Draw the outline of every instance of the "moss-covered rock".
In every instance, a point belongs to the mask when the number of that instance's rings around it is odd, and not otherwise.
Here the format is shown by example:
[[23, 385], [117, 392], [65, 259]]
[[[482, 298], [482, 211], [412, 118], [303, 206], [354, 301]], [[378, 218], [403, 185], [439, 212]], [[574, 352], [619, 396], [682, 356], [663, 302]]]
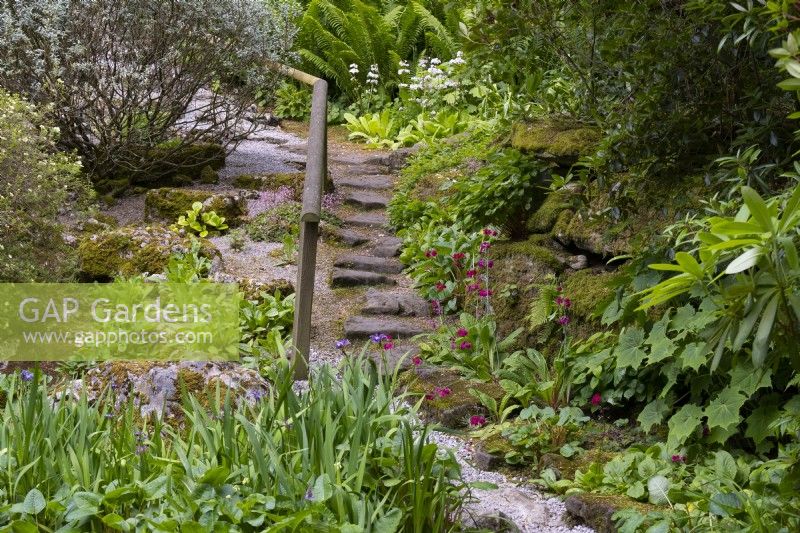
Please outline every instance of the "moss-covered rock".
[[571, 191], [567, 189], [560, 190], [551, 192], [545, 196], [544, 200], [540, 206], [531, 214], [526, 223], [526, 228], [528, 232], [535, 234], [543, 234], [548, 233], [552, 230], [556, 223], [560, 214], [574, 205], [575, 194]]
[[645, 514], [655, 509], [654, 506], [635, 501], [625, 496], [587, 493], [580, 493], [568, 496], [565, 501], [566, 509], [570, 515], [594, 529], [598, 533], [615, 533], [617, 529], [612, 518], [613, 514], [622, 509], [629, 508], [634, 508]]
[[[138, 227], [128, 226], [85, 235], [78, 247], [78, 253], [81, 273], [84, 278], [92, 280], [108, 280], [120, 275], [132, 276], [144, 273], [158, 273], [162, 271], [171, 255], [175, 253], [185, 253], [191, 249], [191, 243], [188, 238], [183, 237], [163, 226]], [[208, 258], [213, 258], [219, 255], [215, 247], [208, 241], [202, 241], [201, 253]]]
[[533, 122], [518, 123], [513, 126], [511, 143], [513, 147], [525, 152], [532, 153], [545, 160], [568, 166], [574, 164], [581, 156], [590, 154], [595, 148], [601, 137], [601, 133], [599, 129], [569, 119], [558, 117], [551, 117]]
[[[301, 198], [303, 190], [305, 178], [305, 172], [282, 172], [278, 173], [271, 173], [260, 175], [241, 175], [234, 178], [233, 182], [234, 186], [244, 189], [261, 190], [274, 190], [284, 186], [288, 187], [294, 192], [295, 198]], [[323, 192], [332, 192], [334, 188], [332, 181], [329, 174], [323, 185]]]
[[229, 226], [234, 227], [241, 224], [247, 212], [246, 200], [239, 196], [231, 194], [219, 194], [208, 191], [176, 188], [162, 188], [150, 190], [145, 197], [145, 220], [151, 221], [155, 220], [173, 222], [190, 210], [194, 202], [202, 202], [206, 211], [213, 211], [226, 218], [226, 222]]
[[616, 272], [607, 272], [600, 269], [587, 269], [571, 273], [565, 276], [562, 281], [563, 295], [572, 301], [571, 314], [585, 320], [591, 320], [598, 306], [609, 299], [613, 293], [616, 282], [622, 275]]
[[207, 165], [201, 170], [199, 181], [204, 184], [215, 184], [219, 182], [219, 174], [211, 165]]
[[[421, 410], [424, 416], [446, 427], [453, 428], [459, 428], [468, 426], [470, 417], [474, 415], [488, 415], [487, 409], [468, 390], [476, 389], [494, 398], [499, 402], [505, 394], [504, 389], [497, 383], [466, 380], [453, 370], [436, 367], [416, 367], [402, 374], [401, 383], [406, 392], [421, 396], [431, 395], [422, 402]], [[437, 388], [449, 388], [449, 393], [442, 396], [435, 393]]]
[[126, 176], [132, 184], [142, 184], [148, 186], [169, 183], [173, 183], [173, 179], [180, 174], [186, 176], [191, 180], [200, 179], [203, 169], [207, 166], [216, 171], [224, 166], [227, 152], [224, 147], [215, 143], [199, 143], [184, 145], [178, 141], [171, 141], [151, 149], [144, 154], [147, 161], [153, 161], [152, 165], [144, 171], [137, 171], [131, 172]]

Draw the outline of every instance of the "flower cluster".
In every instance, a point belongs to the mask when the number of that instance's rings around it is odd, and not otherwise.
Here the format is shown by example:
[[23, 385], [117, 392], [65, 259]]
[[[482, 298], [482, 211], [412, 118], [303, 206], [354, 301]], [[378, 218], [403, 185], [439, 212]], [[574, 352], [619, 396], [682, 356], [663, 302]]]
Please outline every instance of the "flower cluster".
[[685, 463], [687, 459], [688, 458], [684, 455], [676, 455], [678, 454], [670, 456], [673, 463]]
[[394, 348], [393, 340], [391, 336], [381, 333], [376, 333], [370, 336], [370, 340], [375, 343], [381, 346], [385, 350], [390, 350]]
[[560, 315], [557, 320], [558, 324], [562, 326], [567, 326], [571, 321], [570, 317], [567, 314], [567, 310], [571, 308], [572, 302], [569, 298], [563, 297], [560, 293], [564, 290], [562, 287], [558, 285], [557, 290], [559, 294], [554, 300], [556, 305], [559, 309], [558, 315]]
[[602, 401], [602, 397], [600, 393], [599, 392], [595, 392], [592, 396], [590, 400], [590, 403], [594, 406], [598, 406], [600, 405]]
[[471, 427], [480, 427], [484, 426], [487, 422], [486, 418], [484, 416], [478, 415], [474, 415], [470, 417], [469, 423]]
[[340, 350], [344, 352], [345, 348], [351, 345], [351, 343], [348, 339], [344, 338], [336, 341], [335, 344], [336, 349]]
[[257, 198], [248, 202], [248, 211], [250, 216], [254, 217], [259, 214], [270, 210], [278, 206], [295, 200], [295, 194], [292, 188], [285, 186], [280, 186], [277, 190], [271, 191], [262, 191]]
[[428, 392], [425, 396], [426, 400], [433, 400], [437, 398], [444, 398], [450, 395], [452, 391], [449, 387], [438, 387], [438, 386], [434, 388], [433, 392]]
[[343, 196], [338, 192], [334, 192], [332, 193], [328, 193], [323, 195], [321, 202], [321, 206], [323, 210], [330, 211], [341, 205], [343, 202]]
[[400, 67], [397, 72], [398, 76], [404, 81], [399, 84], [400, 88], [408, 89], [412, 94], [412, 100], [425, 109], [434, 108], [442, 101], [444, 94], [458, 89], [461, 85], [455, 78], [455, 69], [466, 63], [463, 54], [460, 50], [455, 57], [449, 61], [443, 63], [440, 58], [429, 58], [423, 57], [419, 59], [415, 73], [411, 77], [410, 65], [406, 62], [400, 62]]

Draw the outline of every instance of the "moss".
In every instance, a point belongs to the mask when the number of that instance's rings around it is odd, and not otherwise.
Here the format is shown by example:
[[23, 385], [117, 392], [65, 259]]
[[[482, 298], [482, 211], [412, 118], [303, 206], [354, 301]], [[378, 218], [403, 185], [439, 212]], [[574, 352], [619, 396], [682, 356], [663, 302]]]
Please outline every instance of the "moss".
[[573, 206], [574, 200], [574, 194], [568, 190], [562, 189], [548, 193], [543, 202], [539, 207], [529, 218], [526, 223], [526, 229], [531, 233], [547, 233], [551, 231], [555, 225], [561, 213]]
[[[146, 272], [157, 273], [161, 272], [172, 253], [189, 251], [191, 245], [189, 240], [164, 227], [158, 226], [149, 226], [144, 228], [126, 227], [108, 230], [86, 236], [81, 241], [78, 247], [80, 270], [84, 278], [92, 280], [108, 280], [120, 275], [131, 276]], [[219, 253], [208, 241], [202, 241], [201, 253], [210, 259]]]
[[512, 241], [500, 242], [494, 245], [493, 250], [493, 256], [499, 260], [508, 258], [514, 256], [524, 256], [529, 258], [536, 262], [541, 264], [552, 270], [557, 272], [563, 269], [563, 264], [558, 259], [555, 253], [545, 245], [550, 239], [545, 235], [532, 235], [525, 241]]
[[[236, 177], [233, 182], [234, 186], [239, 188], [257, 190], [274, 190], [284, 186], [289, 188], [293, 191], [295, 198], [299, 199], [302, 195], [305, 179], [305, 172], [280, 172], [260, 175], [241, 175]], [[332, 192], [334, 187], [329, 174], [323, 185], [323, 192]]]
[[219, 182], [219, 174], [214, 168], [209, 165], [207, 165], [201, 170], [199, 182], [205, 184], [215, 184]]
[[612, 517], [618, 510], [632, 508], [643, 514], [646, 514], [657, 509], [657, 507], [634, 500], [626, 496], [610, 494], [580, 493], [568, 496], [565, 502], [568, 513], [574, 517], [578, 518], [598, 533], [610, 533], [618, 531]]
[[261, 190], [262, 186], [262, 180], [258, 177], [248, 174], [242, 174], [244, 175], [239, 175], [234, 178], [233, 183], [235, 187], [244, 189]]
[[613, 287], [623, 274], [612, 272], [605, 272], [586, 269], [572, 273], [562, 280], [563, 295], [570, 298], [573, 304], [571, 310], [574, 315], [585, 320], [591, 319], [597, 307], [613, 295]]
[[552, 117], [534, 122], [518, 123], [513, 126], [511, 142], [512, 146], [526, 152], [536, 153], [546, 159], [554, 159], [563, 164], [573, 164], [580, 156], [590, 154], [601, 138], [601, 133], [599, 129], [571, 120], [556, 117]]
[[165, 184], [170, 184], [177, 187], [183, 187], [192, 185], [193, 180], [191, 176], [184, 174], [178, 174], [173, 177], [169, 180], [165, 180]]
[[213, 211], [226, 218], [226, 223], [231, 226], [237, 226], [247, 211], [243, 201], [238, 197], [226, 194], [216, 194], [212, 192], [199, 190], [171, 188], [162, 188], [149, 191], [145, 198], [145, 220], [163, 220], [173, 222], [190, 210], [194, 202], [200, 202], [204, 204], [206, 210]]

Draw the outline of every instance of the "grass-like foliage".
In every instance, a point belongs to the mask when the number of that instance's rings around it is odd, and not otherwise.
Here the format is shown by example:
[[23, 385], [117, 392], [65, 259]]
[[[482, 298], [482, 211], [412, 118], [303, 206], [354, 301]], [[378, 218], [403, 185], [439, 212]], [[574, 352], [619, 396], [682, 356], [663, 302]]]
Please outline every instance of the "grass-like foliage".
[[13, 531], [142, 531], [262, 531], [269, 530], [406, 531], [425, 532], [450, 530], [463, 500], [457, 462], [427, 441], [427, 428], [412, 426], [409, 409], [393, 396], [396, 376], [385, 377], [361, 357], [339, 369], [323, 368], [312, 378], [308, 392], [294, 393], [288, 363], [279, 364], [273, 387], [265, 396], [253, 395], [235, 400], [219, 390], [214, 401], [204, 402], [185, 396], [182, 421], [173, 425], [154, 419], [142, 420], [132, 403], [115, 409], [113, 390], [97, 403], [48, 390], [39, 372], [26, 383], [11, 376], [1, 383], [4, 396], [0, 434], [0, 524], [11, 525]]

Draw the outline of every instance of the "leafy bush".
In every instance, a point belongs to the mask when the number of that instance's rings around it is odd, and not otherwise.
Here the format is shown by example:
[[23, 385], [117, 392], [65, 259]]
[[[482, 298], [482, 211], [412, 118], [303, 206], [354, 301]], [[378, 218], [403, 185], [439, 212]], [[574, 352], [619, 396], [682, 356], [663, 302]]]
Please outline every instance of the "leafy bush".
[[[287, 235], [297, 238], [299, 237], [301, 203], [289, 201], [269, 208], [261, 213], [248, 223], [246, 230], [251, 239], [256, 241], [275, 242], [282, 243]], [[322, 216], [323, 224], [341, 225], [341, 221], [333, 214], [323, 211]]]
[[213, 211], [204, 211], [204, 205], [200, 202], [194, 202], [191, 209], [186, 212], [186, 215], [181, 215], [173, 228], [174, 229], [184, 228], [203, 238], [207, 236], [212, 232], [217, 234], [229, 228], [225, 221], [225, 217], [221, 217]]
[[0, 472], [2, 503], [0, 522], [17, 530], [69, 528], [84, 531], [114, 528], [123, 530], [162, 529], [192, 531], [260, 531], [272, 526], [311, 530], [351, 528], [418, 531], [450, 531], [456, 527], [449, 521], [458, 516], [465, 490], [455, 458], [427, 441], [428, 430], [409, 425], [410, 409], [394, 398], [395, 383], [360, 358], [345, 364], [339, 376], [327, 366], [311, 379], [309, 391], [298, 394], [292, 391], [291, 369], [285, 360], [279, 365], [269, 392], [250, 395], [237, 401], [221, 391], [211, 395], [207, 406], [194, 397], [185, 397], [182, 427], [173, 427], [157, 419], [140, 420], [132, 402], [116, 407], [112, 393], [95, 404], [65, 394], [53, 402], [38, 374], [29, 383], [3, 377], [4, 403], [0, 440], [9, 466]]
[[311, 106], [311, 92], [305, 87], [299, 88], [293, 83], [285, 82], [275, 91], [275, 103], [274, 112], [277, 117], [281, 118], [301, 120], [305, 120], [310, 116]]
[[[262, 0], [189, 0], [172, 5], [156, 0], [99, 0], [88, 3], [76, 1], [42, 0], [0, 5], [0, 85], [24, 95], [37, 104], [53, 104], [47, 113], [61, 129], [61, 143], [82, 155], [88, 171], [113, 179], [118, 172], [151, 172], [187, 145], [211, 141], [227, 144], [245, 138], [250, 129], [241, 120], [252, 103], [254, 88], [268, 88], [276, 77], [262, 66], [265, 60], [282, 60], [291, 45], [293, 29], [286, 12], [291, 4]], [[181, 139], [159, 158], [151, 158], [152, 149], [175, 137], [179, 130]]]
[[3, 220], [0, 242], [0, 280], [17, 282], [34, 281], [63, 281], [73, 275], [77, 260], [73, 249], [67, 246], [62, 235], [64, 229], [58, 220], [63, 211], [70, 210], [78, 216], [91, 196], [89, 184], [82, 173], [80, 161], [72, 155], [55, 152], [55, 146], [59, 137], [59, 130], [47, 125], [40, 111], [28, 103], [0, 90], [0, 216]]
[[261, 293], [258, 300], [242, 300], [240, 308], [240, 320], [241, 342], [252, 346], [260, 340], [274, 338], [276, 332], [283, 336], [290, 332], [293, 324], [294, 304], [294, 294], [283, 297], [279, 290], [273, 294]]

